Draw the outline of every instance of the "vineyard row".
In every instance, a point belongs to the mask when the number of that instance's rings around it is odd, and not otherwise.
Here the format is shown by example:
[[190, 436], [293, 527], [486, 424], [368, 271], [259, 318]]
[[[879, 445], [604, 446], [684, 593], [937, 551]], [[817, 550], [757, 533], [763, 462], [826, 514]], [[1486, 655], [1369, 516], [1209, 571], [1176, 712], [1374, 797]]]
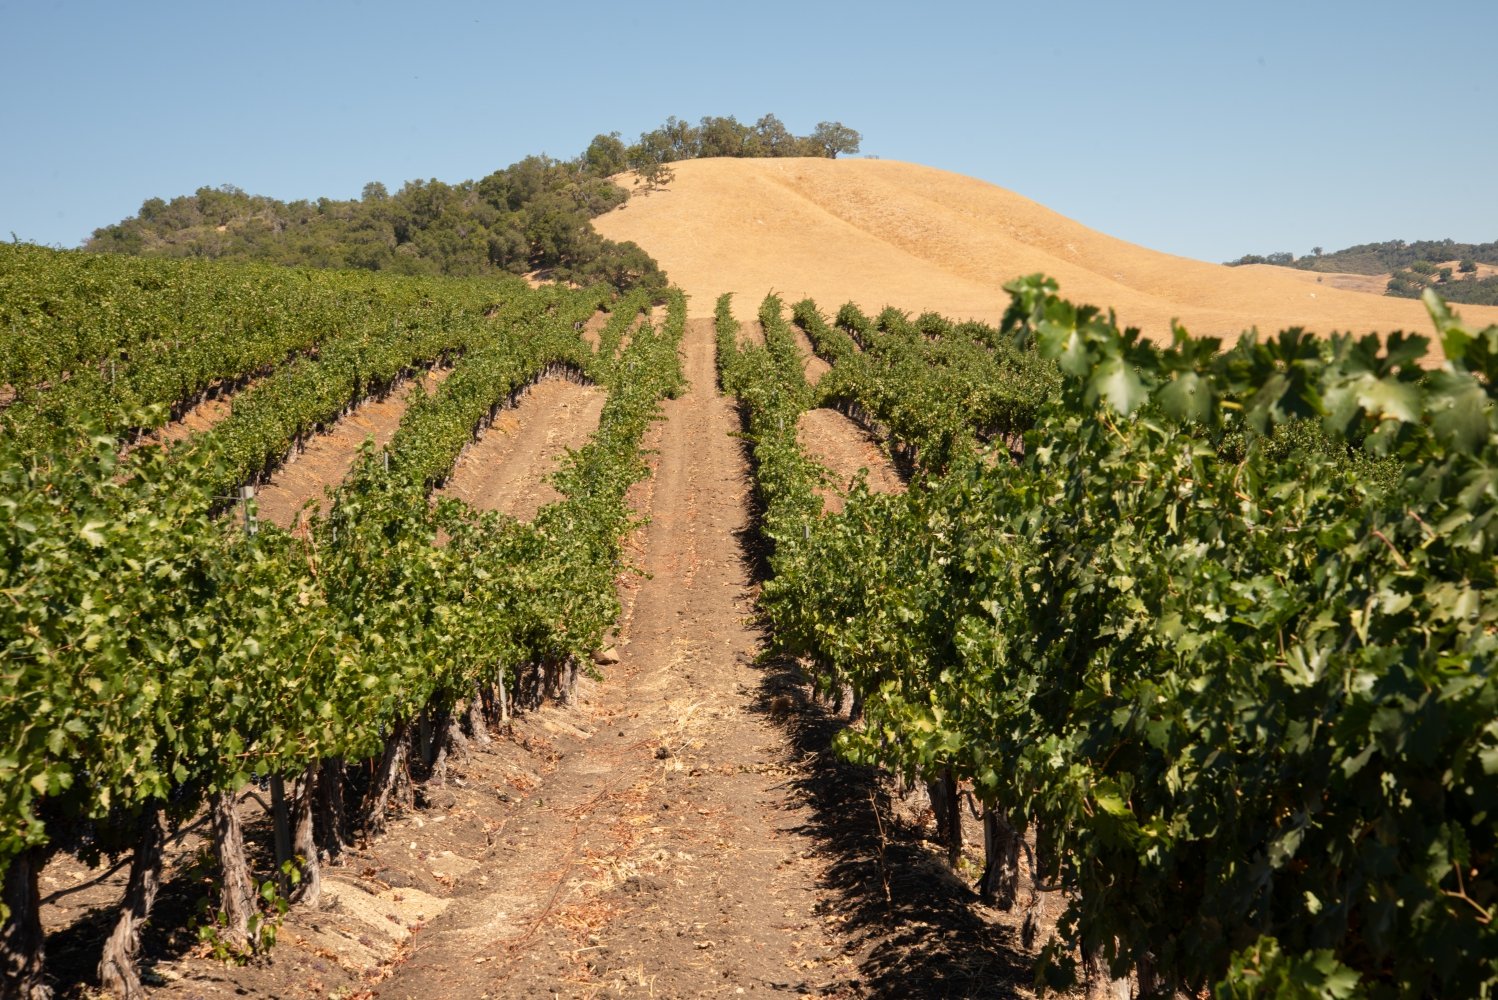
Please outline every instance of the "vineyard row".
[[[221, 888], [199, 933], [229, 954], [269, 945], [280, 899], [316, 900], [321, 858], [336, 857], [355, 828], [377, 829], [410, 759], [418, 771], [439, 772], [447, 749], [514, 704], [567, 695], [581, 663], [616, 619], [622, 538], [632, 523], [624, 491], [646, 472], [638, 444], [661, 399], [682, 387], [677, 348], [684, 322], [684, 300], [674, 295], [663, 328], [640, 327], [621, 353], [590, 352], [578, 330], [604, 298], [599, 292], [500, 288], [501, 297], [432, 283], [410, 312], [364, 313], [317, 339], [314, 351], [281, 359], [236, 399], [230, 419], [181, 446], [122, 451], [119, 434], [138, 424], [115, 416], [110, 382], [85, 378], [22, 390], [3, 418], [11, 430], [0, 443], [0, 644], [0, 868], [4, 869], [3, 990], [9, 996], [45, 993], [37, 877], [50, 852], [133, 857], [124, 901], [100, 965], [101, 982], [125, 996], [140, 991], [133, 955], [158, 882], [167, 831], [207, 810]], [[531, 382], [562, 366], [609, 391], [598, 429], [555, 477], [562, 497], [526, 524], [430, 496], [487, 422]], [[263, 523], [251, 534], [221, 512], [232, 487], [263, 474], [302, 438], [408, 370], [446, 355], [456, 368], [433, 394], [417, 393], [387, 450], [365, 451], [326, 512], [287, 532]], [[246, 859], [238, 807], [242, 788], [269, 781], [276, 812], [278, 872], [255, 874]], [[116, 383], [168, 368], [169, 354], [138, 354], [115, 369]], [[156, 338], [172, 344], [198, 334], [210, 320], [196, 313]], [[182, 352], [183, 370], [169, 374], [183, 392], [195, 391], [192, 352]], [[614, 306], [622, 326], [649, 304], [631, 297]], [[405, 294], [404, 280], [363, 279], [389, 298]], [[262, 307], [279, 302], [275, 282], [255, 289]], [[40, 269], [72, 260], [61, 254], [25, 262]], [[176, 264], [181, 282], [204, 278], [189, 265]]]
[[[1018, 905], [1022, 858], [1038, 891], [1059, 893], [1067, 908], [1036, 972], [1050, 986], [1131, 976], [1143, 995], [1302, 996], [1480, 996], [1498, 986], [1498, 826], [1498, 680], [1491, 669], [1498, 646], [1498, 328], [1470, 332], [1432, 296], [1428, 303], [1447, 361], [1427, 369], [1425, 337], [1245, 337], [1231, 349], [1178, 332], [1170, 346], [1151, 345], [1098, 310], [1067, 303], [1039, 276], [1011, 284], [1012, 304], [999, 330], [887, 314], [874, 323], [847, 307], [831, 326], [806, 302], [793, 313], [832, 368], [812, 393], [785, 347], [779, 301], [762, 308], [768, 347], [737, 347], [728, 299], [718, 304], [721, 383], [742, 401], [772, 557], [761, 604], [781, 648], [811, 660], [824, 687], [852, 690], [859, 718], [839, 738], [846, 755], [931, 784], [938, 813], [966, 788], [983, 808], [988, 864], [979, 888], [1002, 907]], [[841, 514], [825, 515], [814, 490], [821, 472], [797, 448], [795, 429], [802, 408], [853, 401], [914, 459], [911, 490], [895, 496], [855, 488]]]

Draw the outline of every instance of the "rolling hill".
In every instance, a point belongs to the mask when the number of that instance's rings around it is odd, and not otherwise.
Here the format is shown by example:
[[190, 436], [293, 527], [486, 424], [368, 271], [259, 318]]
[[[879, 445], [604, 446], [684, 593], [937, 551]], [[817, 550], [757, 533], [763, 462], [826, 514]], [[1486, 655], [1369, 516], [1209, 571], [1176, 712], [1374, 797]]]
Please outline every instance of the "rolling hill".
[[[851, 299], [868, 311], [891, 305], [914, 312], [933, 310], [954, 317], [997, 321], [1008, 301], [1001, 284], [1019, 275], [1043, 271], [1059, 280], [1064, 297], [1115, 308], [1121, 321], [1165, 338], [1175, 318], [1195, 334], [1234, 337], [1251, 326], [1267, 332], [1298, 324], [1319, 332], [1430, 332], [1430, 323], [1420, 302], [1341, 289], [1305, 273], [1264, 265], [1229, 267], [1156, 252], [1095, 231], [1005, 189], [961, 175], [893, 160], [774, 159], [702, 159], [673, 163], [674, 179], [663, 189], [637, 194], [593, 223], [603, 237], [638, 242], [691, 297], [692, 315], [710, 316], [716, 296], [727, 290], [753, 302], [772, 289], [791, 302], [809, 295], [828, 309]], [[1498, 308], [1473, 306], [1458, 310], [1471, 325], [1498, 323]]]

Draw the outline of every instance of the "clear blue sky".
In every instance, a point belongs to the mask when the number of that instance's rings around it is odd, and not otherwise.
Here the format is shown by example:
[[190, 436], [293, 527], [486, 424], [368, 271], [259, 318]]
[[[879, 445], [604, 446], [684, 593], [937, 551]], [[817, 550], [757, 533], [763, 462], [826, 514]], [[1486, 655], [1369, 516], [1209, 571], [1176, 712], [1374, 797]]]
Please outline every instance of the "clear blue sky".
[[1436, 6], [1374, 0], [957, 3], [831, 2], [411, 2], [199, 3], [0, 0], [0, 237], [68, 246], [136, 211], [143, 200], [226, 183], [279, 198], [356, 197], [367, 180], [474, 179], [534, 152], [573, 157], [599, 132], [619, 130], [628, 140], [672, 116], [732, 115], [747, 123], [773, 112], [797, 133], [834, 119], [862, 131], [864, 153], [944, 168], [1000, 184], [1097, 229], [1157, 249], [1209, 260], [1398, 238], [1498, 239], [1498, 70], [1498, 0], [1449, 0]]

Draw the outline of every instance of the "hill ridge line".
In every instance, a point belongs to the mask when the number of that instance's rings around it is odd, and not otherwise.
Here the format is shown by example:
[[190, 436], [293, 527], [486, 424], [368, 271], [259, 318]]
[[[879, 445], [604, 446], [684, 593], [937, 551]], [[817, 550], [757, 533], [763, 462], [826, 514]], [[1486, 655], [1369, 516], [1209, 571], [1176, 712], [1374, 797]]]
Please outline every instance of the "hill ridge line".
[[[1115, 311], [1120, 322], [1163, 341], [1177, 321], [1197, 336], [1234, 340], [1249, 328], [1272, 332], [1297, 325], [1318, 333], [1432, 332], [1422, 303], [1307, 281], [1301, 275], [1264, 273], [1157, 252], [1095, 230], [1002, 187], [952, 172], [891, 160], [788, 159], [705, 159], [678, 161], [666, 197], [637, 197], [593, 222], [604, 238], [637, 242], [691, 297], [690, 315], [705, 316], [722, 291], [757, 298], [773, 288], [790, 301], [809, 296], [828, 309], [850, 301], [873, 313], [888, 305], [913, 313], [933, 311], [956, 320], [1000, 321], [1009, 301], [1001, 286], [1016, 277], [1042, 272], [1058, 280], [1063, 297]], [[1478, 327], [1498, 322], [1498, 307], [1463, 306], [1463, 320]]]

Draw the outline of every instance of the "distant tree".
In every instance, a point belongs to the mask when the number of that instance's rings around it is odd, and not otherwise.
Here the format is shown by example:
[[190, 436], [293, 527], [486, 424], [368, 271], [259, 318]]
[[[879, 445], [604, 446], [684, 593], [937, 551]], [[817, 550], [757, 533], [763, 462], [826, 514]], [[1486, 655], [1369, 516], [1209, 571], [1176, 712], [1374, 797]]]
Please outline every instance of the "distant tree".
[[565, 276], [584, 283], [597, 280], [606, 281], [620, 290], [642, 286], [656, 290], [663, 289], [666, 284], [665, 277], [651, 257], [634, 242], [615, 243], [595, 237], [586, 261], [566, 269]]
[[616, 131], [606, 134], [598, 134], [592, 141], [583, 156], [583, 161], [588, 170], [597, 176], [608, 177], [628, 168], [627, 149], [620, 137], [620, 133]]
[[647, 191], [662, 188], [674, 178], [674, 172], [667, 163], [657, 161], [648, 163], [638, 168], [639, 177], [645, 184]]
[[1407, 270], [1402, 270], [1393, 273], [1386, 287], [1386, 293], [1392, 296], [1411, 298], [1418, 298], [1425, 285], [1420, 277]]
[[703, 117], [698, 124], [698, 156], [703, 157], [742, 157], [749, 154], [750, 129], [740, 123], [732, 116], [722, 117]]
[[361, 194], [361, 201], [368, 203], [385, 201], [389, 197], [387, 187], [379, 181], [372, 181], [364, 185]]
[[665, 124], [649, 133], [642, 133], [639, 145], [645, 149], [647, 157], [666, 163], [698, 156], [699, 138], [697, 130], [687, 122], [678, 119], [674, 116], [669, 116]]
[[1320, 245], [1312, 248], [1312, 253], [1316, 258], [1320, 258], [1323, 254], [1323, 249]]
[[859, 150], [862, 136], [856, 131], [838, 122], [819, 122], [810, 138], [823, 150], [827, 158], [835, 158], [840, 154], [856, 154]]
[[193, 207], [201, 220], [215, 226], [224, 225], [241, 213], [251, 199], [242, 190], [232, 185], [225, 184], [217, 188], [200, 187], [195, 194]]
[[1413, 261], [1409, 266], [1409, 270], [1420, 275], [1427, 276], [1435, 274], [1437, 269], [1435, 264], [1427, 260], [1422, 260]]
[[1477, 270], [1477, 265], [1475, 260], [1466, 257], [1459, 262], [1458, 270], [1464, 274], [1475, 274]]
[[772, 157], [792, 155], [796, 152], [797, 139], [775, 115], [767, 114], [757, 121], [753, 128], [753, 147], [757, 156]]
[[679, 158], [670, 139], [663, 130], [657, 130], [641, 134], [638, 142], [628, 148], [627, 159], [631, 169], [642, 171], [654, 165], [668, 163]]
[[1443, 267], [1439, 269], [1439, 275], [1441, 283], [1449, 282], [1453, 276], [1453, 270], [1449, 267]]
[[601, 215], [627, 200], [629, 193], [606, 177], [589, 177], [567, 186], [564, 190], [572, 199], [575, 205], [589, 217]]

